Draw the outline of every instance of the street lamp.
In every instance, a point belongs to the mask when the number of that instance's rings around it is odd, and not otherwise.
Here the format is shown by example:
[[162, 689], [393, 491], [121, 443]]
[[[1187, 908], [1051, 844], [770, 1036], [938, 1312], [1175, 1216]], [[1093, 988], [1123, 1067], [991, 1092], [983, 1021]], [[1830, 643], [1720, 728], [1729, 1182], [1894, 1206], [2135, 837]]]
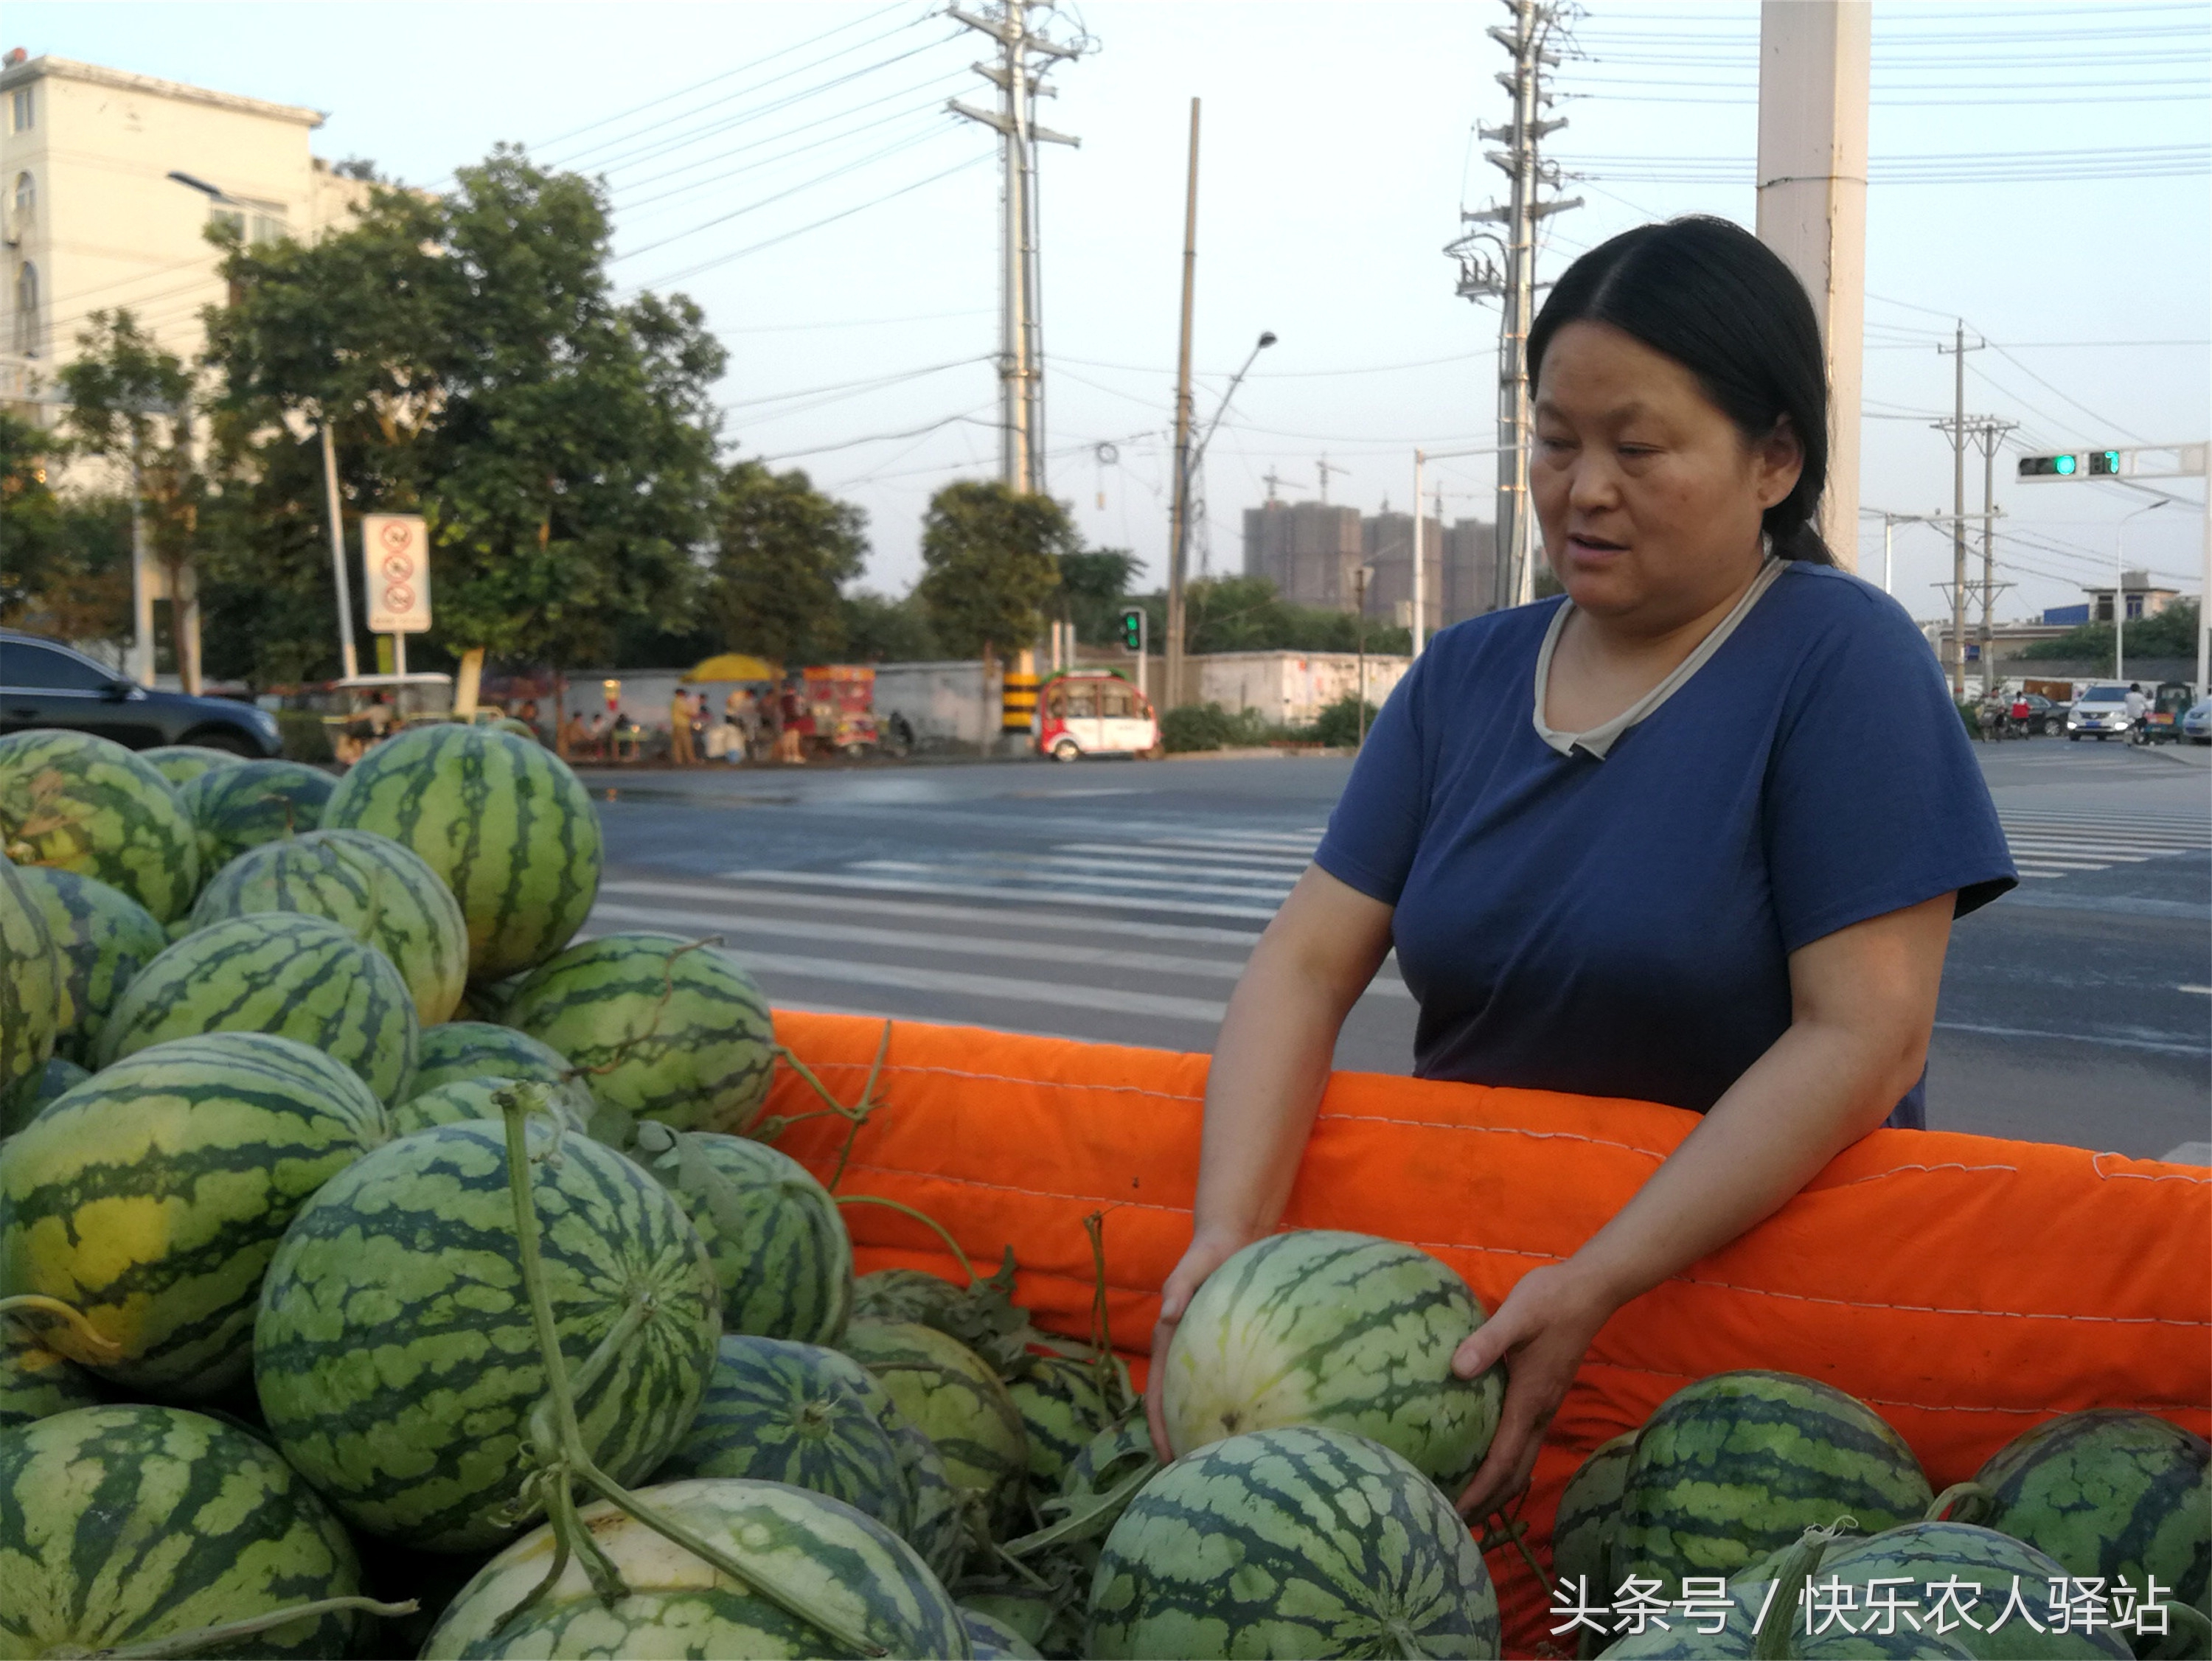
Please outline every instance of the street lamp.
[[2115, 633], [2114, 677], [2117, 682], [2125, 680], [2123, 650], [2125, 615], [2124, 549], [2126, 525], [2132, 518], [2167, 506], [2171, 498], [2161, 498], [2121, 518], [2116, 536], [2116, 580], [2113, 606]]
[[1182, 510], [1178, 523], [1178, 546], [1174, 551], [1174, 569], [1178, 572], [1184, 568], [1184, 555], [1189, 531], [1189, 498], [1192, 476], [1201, 464], [1206, 451], [1243, 379], [1248, 374], [1261, 351], [1276, 344], [1278, 337], [1273, 331], [1262, 331], [1244, 362], [1231, 381], [1216, 411], [1194, 449], [1184, 470]]
[[[1215, 413], [1194, 447], [1177, 450], [1178, 476], [1174, 508], [1174, 535], [1170, 554], [1168, 589], [1167, 689], [1163, 708], [1174, 702], [1179, 689], [1184, 628], [1183, 595], [1190, 518], [1191, 480], [1212, 436], [1260, 351], [1277, 343], [1273, 331], [1263, 331], [1229, 385]], [[1179, 427], [1179, 435], [1187, 442], [1186, 430]]]

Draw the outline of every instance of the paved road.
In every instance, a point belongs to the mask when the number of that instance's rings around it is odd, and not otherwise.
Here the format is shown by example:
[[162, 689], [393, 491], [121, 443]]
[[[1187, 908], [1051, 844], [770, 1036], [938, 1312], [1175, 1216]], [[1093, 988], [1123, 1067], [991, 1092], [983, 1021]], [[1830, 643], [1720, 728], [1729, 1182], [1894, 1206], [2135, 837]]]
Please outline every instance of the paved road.
[[[1243, 959], [1314, 846], [1349, 768], [1344, 759], [1308, 758], [834, 769], [708, 769], [687, 773], [587, 772], [608, 830], [611, 866], [592, 925], [718, 934], [780, 1005], [949, 1021], [1178, 1049], [1207, 1048]], [[2208, 1028], [2212, 1020], [2212, 817], [2203, 750], [2185, 756], [2039, 741], [1984, 747], [1982, 758], [2023, 873], [2023, 887], [1955, 931], [1930, 1064], [1931, 1122], [1946, 1127], [2155, 1155], [2208, 1137]], [[1389, 964], [1346, 1022], [1337, 1065], [1398, 1073], [1408, 1069], [1416, 1008]]]

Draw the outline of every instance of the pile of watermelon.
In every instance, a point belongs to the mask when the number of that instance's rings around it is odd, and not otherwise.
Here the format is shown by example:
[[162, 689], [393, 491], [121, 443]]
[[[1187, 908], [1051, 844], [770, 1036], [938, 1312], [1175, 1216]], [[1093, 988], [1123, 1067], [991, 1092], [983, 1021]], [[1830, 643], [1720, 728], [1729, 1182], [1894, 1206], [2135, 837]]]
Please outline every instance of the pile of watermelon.
[[[1372, 1237], [1311, 1230], [1269, 1237], [1231, 1258], [1195, 1297], [1162, 1365], [1168, 1465], [1112, 1351], [1042, 1331], [1015, 1301], [1012, 1255], [963, 1286], [907, 1269], [856, 1276], [841, 1196], [752, 1137], [776, 1058], [767, 1006], [744, 973], [709, 944], [646, 932], [579, 938], [601, 870], [597, 818], [574, 776], [533, 742], [495, 729], [434, 725], [387, 740], [345, 776], [40, 731], [0, 739], [0, 1654], [539, 1655], [1282, 1657], [1498, 1654], [1498, 1602], [1477, 1543], [1452, 1506], [1497, 1431], [1504, 1379], [1455, 1376], [1450, 1357], [1486, 1315], [1461, 1278], [1421, 1251]], [[1553, 1565], [1586, 1597], [1711, 1604], [1703, 1626], [1589, 1624], [1559, 1642], [1592, 1655], [2129, 1655], [2118, 1628], [2051, 1629], [2045, 1579], [2096, 1577], [2202, 1604], [2212, 1556], [2205, 1444], [2147, 1415], [2073, 1415], [2035, 1428], [1939, 1500], [1905, 1445], [1869, 1407], [1804, 1379], [1741, 1373], [1698, 1382], [1586, 1463], [1560, 1506]], [[2047, 1629], [1838, 1635], [1807, 1590], [1946, 1581], [1993, 1598], [2018, 1575]], [[2133, 1634], [2136, 1655], [2201, 1653], [2179, 1616], [2167, 1636]], [[1781, 1642], [1755, 1630], [1778, 1597], [1799, 1618]]]

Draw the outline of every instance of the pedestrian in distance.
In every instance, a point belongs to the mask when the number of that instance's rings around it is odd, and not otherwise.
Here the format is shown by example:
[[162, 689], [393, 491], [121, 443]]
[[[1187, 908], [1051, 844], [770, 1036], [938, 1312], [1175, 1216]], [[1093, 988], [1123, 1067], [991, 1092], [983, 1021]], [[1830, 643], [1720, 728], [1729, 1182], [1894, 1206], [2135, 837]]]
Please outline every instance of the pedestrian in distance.
[[679, 686], [672, 694], [670, 708], [671, 743], [671, 762], [677, 767], [687, 767], [694, 764], [696, 758], [693, 745], [693, 709], [689, 694]]
[[1249, 957], [1221, 1025], [1209, 1072], [1191, 1245], [1164, 1284], [1147, 1403], [1155, 1442], [1168, 1453], [1159, 1392], [1176, 1323], [1214, 1268], [1277, 1227], [1292, 1189], [1344, 1018], [1392, 949], [1419, 1005], [1413, 1071], [1425, 1078], [1674, 1104], [1703, 1118], [1621, 1210], [1569, 1258], [1529, 1270], [1453, 1360], [1466, 1378], [1504, 1362], [1507, 1386], [1497, 1437], [1459, 1504], [1486, 1517], [1527, 1485], [1541, 1438], [1596, 1334], [1615, 1310], [1742, 1234], [1786, 1203], [1838, 1153], [1881, 1125], [1923, 1125], [1924, 1064], [1951, 922], [2016, 884], [2005, 837], [1942, 674], [1910, 615], [1880, 590], [1838, 568], [1817, 528], [1830, 430], [1820, 331], [1807, 294], [1779, 257], [1735, 224], [1698, 216], [1632, 229], [1581, 257], [1553, 286], [1526, 343], [1534, 401], [1531, 504], [1563, 595], [1471, 619], [1438, 633], [1381, 710], [1315, 856]]

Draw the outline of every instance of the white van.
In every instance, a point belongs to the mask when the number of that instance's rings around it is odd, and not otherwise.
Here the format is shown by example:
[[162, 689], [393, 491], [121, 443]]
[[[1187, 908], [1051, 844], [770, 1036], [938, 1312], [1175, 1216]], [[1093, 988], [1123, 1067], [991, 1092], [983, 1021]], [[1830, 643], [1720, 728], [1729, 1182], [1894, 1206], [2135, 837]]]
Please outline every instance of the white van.
[[1069, 763], [1086, 755], [1158, 755], [1161, 741], [1158, 722], [1150, 702], [1134, 685], [1113, 670], [1062, 671], [1048, 677], [1039, 690], [1038, 750], [1057, 761]]

